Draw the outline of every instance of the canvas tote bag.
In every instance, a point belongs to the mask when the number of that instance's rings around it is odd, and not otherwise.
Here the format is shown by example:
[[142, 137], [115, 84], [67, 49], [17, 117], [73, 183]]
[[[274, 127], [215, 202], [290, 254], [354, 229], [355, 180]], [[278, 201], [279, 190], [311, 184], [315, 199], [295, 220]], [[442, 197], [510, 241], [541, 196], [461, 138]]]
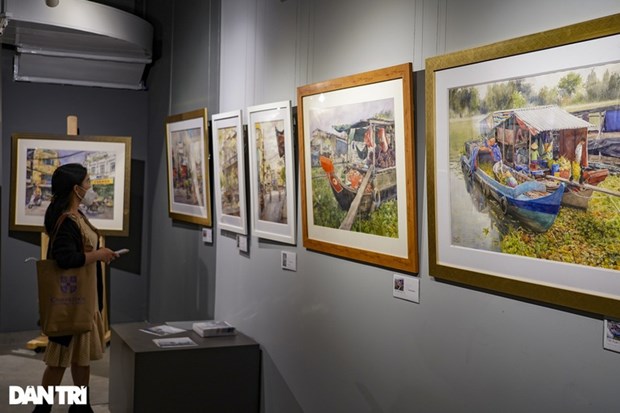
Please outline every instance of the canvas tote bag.
[[[48, 336], [58, 336], [80, 334], [91, 330], [96, 306], [96, 275], [88, 272], [86, 266], [75, 268], [63, 269], [58, 266], [55, 260], [51, 259], [37, 260], [37, 272], [40, 321], [42, 332]], [[58, 220], [49, 242], [49, 247], [51, 250], [56, 233], [68, 214], [63, 214]]]

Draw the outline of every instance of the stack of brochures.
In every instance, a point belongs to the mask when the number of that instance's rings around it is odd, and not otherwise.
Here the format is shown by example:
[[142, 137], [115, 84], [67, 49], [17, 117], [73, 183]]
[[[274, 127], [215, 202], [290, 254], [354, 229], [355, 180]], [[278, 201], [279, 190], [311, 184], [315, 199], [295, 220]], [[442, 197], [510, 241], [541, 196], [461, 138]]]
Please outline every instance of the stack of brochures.
[[146, 327], [139, 330], [146, 333], [153, 334], [159, 336], [164, 336], [179, 333], [187, 330], [167, 325], [159, 325]]
[[232, 335], [236, 334], [236, 329], [225, 321], [208, 320], [210, 321], [203, 321], [194, 323], [192, 327], [197, 334], [202, 337], [212, 337]]
[[187, 337], [176, 337], [174, 338], [169, 338], [153, 339], [153, 341], [158, 347], [163, 348], [170, 348], [187, 347], [198, 346], [191, 338]]

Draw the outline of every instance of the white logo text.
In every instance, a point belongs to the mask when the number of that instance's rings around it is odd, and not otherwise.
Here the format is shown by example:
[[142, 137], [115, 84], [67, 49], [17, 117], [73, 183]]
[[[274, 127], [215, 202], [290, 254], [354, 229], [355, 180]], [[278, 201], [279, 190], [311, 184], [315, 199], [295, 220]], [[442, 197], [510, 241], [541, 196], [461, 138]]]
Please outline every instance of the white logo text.
[[9, 386], [9, 405], [24, 405], [31, 403], [38, 405], [45, 403], [54, 404], [54, 395], [58, 394], [58, 403], [61, 405], [83, 405], [87, 404], [87, 386], [28, 386], [24, 389], [19, 386]]

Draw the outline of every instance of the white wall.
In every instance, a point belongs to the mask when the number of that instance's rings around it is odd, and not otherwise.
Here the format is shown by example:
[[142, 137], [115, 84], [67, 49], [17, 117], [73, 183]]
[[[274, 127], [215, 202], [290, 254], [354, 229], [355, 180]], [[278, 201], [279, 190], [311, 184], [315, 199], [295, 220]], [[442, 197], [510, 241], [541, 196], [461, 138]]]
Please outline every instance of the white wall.
[[[234, 240], [215, 231], [217, 253], [215, 318], [228, 320], [261, 344], [263, 351], [263, 409], [268, 412], [462, 412], [615, 411], [617, 407], [617, 373], [620, 368], [620, 355], [602, 349], [602, 320], [439, 282], [429, 276], [425, 194], [423, 73], [416, 73], [416, 139], [418, 188], [421, 300], [419, 305], [392, 298], [392, 272], [309, 251], [302, 247], [301, 228], [297, 233], [298, 247], [278, 245], [251, 238], [250, 258], [236, 252]], [[296, 86], [413, 60], [415, 70], [421, 70], [426, 57], [553, 28], [609, 14], [620, 12], [620, 2], [596, 0], [585, 3], [571, 0], [502, 2], [487, 0], [468, 1], [362, 0], [227, 0], [222, 2], [220, 111], [244, 109], [251, 105], [289, 99], [296, 105]], [[284, 272], [279, 267], [280, 250], [297, 252], [298, 272]]]

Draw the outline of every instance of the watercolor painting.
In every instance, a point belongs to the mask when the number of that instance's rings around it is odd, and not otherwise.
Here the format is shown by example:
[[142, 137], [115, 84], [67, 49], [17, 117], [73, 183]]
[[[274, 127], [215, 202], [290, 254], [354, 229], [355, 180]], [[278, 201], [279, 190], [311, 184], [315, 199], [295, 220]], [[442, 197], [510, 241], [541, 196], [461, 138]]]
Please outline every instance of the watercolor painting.
[[449, 89], [450, 124], [449, 128], [450, 140], [452, 241], [454, 245], [620, 270], [620, 62], [598, 66], [573, 69], [499, 82]]
[[312, 188], [314, 224], [322, 226], [391, 237], [398, 237], [398, 214], [395, 147], [393, 114], [394, 110], [393, 99], [384, 99], [328, 108], [310, 110], [309, 127], [312, 132], [311, 140]]

